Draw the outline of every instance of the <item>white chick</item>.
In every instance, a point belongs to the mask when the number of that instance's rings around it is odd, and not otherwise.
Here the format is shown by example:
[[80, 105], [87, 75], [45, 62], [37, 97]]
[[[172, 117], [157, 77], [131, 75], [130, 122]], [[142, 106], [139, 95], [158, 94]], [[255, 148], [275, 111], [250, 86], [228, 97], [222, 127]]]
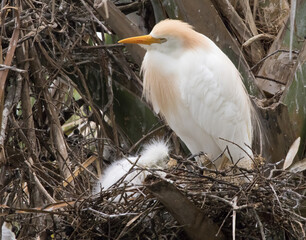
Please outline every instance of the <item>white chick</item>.
[[16, 239], [15, 235], [12, 231], [12, 229], [11, 231], [12, 225], [10, 223], [4, 222], [2, 226], [2, 236], [1, 240], [14, 240]]
[[131, 172], [125, 177], [124, 182], [131, 183], [134, 185], [141, 185], [144, 181], [149, 172], [140, 170], [131, 170], [133, 164], [137, 161], [135, 168], [138, 166], [142, 168], [154, 168], [165, 169], [169, 155], [169, 146], [162, 140], [155, 140], [150, 143], [144, 146], [144, 148], [140, 154], [140, 158], [137, 156], [125, 158], [119, 160], [110, 165], [104, 172], [97, 183], [93, 191], [94, 194], [99, 193], [102, 187], [105, 190], [109, 189], [113, 185], [129, 172]]

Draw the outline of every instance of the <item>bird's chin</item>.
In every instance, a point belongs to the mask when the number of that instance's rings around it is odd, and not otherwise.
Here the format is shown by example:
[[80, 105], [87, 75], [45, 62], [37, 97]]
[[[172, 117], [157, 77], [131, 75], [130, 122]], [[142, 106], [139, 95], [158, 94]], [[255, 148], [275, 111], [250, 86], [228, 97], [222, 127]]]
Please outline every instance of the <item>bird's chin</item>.
[[146, 44], [138, 44], [138, 45], [146, 50], [150, 49], [151, 46]]

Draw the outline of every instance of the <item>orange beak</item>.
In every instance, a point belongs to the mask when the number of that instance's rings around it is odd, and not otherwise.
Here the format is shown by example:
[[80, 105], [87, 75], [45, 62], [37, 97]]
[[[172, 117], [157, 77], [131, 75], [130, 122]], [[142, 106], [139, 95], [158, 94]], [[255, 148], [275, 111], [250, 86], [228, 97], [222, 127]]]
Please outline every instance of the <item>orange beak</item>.
[[160, 38], [155, 38], [150, 35], [142, 35], [144, 36], [140, 36], [128, 38], [123, 39], [117, 42], [119, 43], [136, 44], [140, 44], [151, 45], [153, 43], [160, 43], [164, 42], [164, 39]]

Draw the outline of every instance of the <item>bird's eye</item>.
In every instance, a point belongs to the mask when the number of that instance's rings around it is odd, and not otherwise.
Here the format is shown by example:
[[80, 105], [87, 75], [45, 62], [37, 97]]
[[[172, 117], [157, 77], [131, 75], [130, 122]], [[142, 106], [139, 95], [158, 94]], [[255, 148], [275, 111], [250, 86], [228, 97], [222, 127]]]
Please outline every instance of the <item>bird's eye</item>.
[[165, 38], [159, 38], [161, 44], [162, 43], [163, 43], [167, 41], [167, 39]]

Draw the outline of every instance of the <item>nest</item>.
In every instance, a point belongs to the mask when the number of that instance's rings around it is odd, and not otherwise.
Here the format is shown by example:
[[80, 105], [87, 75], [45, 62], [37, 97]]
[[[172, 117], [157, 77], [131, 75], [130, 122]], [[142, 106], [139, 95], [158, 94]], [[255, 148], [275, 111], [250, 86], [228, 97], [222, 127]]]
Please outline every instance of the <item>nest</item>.
[[[213, 225], [218, 226], [218, 234], [230, 238], [234, 233], [237, 239], [256, 239], [260, 238], [283, 239], [301, 239], [305, 238], [306, 219], [300, 214], [303, 209], [302, 203], [306, 198], [302, 195], [305, 188], [305, 180], [302, 173], [295, 173], [276, 169], [274, 164], [266, 164], [252, 171], [233, 166], [221, 171], [200, 167], [192, 160], [179, 158], [177, 165], [164, 171], [166, 175], [162, 177], [156, 173], [157, 169], [148, 169], [152, 173], [146, 179], [145, 185], [135, 186], [130, 183], [124, 182], [124, 177], [110, 189], [103, 191], [96, 195], [92, 195], [88, 191], [78, 198], [70, 196], [71, 201], [49, 205], [41, 209], [28, 209], [27, 213], [32, 212], [31, 217], [47, 215], [49, 233], [56, 239], [186, 239], [185, 227], [181, 222], [181, 216], [177, 216], [187, 211], [191, 213], [194, 209], [213, 221]], [[20, 224], [25, 222], [22, 210], [12, 209], [5, 220]], [[188, 201], [191, 205], [173, 214], [176, 207], [177, 201]], [[166, 192], [178, 191], [180, 198], [174, 198]], [[161, 186], [163, 187], [163, 197], [160, 196]]]
[[[199, 167], [190, 160], [181, 160], [178, 166], [173, 169], [166, 171], [167, 175], [166, 179], [156, 179], [147, 184], [142, 188], [135, 190], [137, 197], [130, 197], [116, 203], [110, 200], [126, 192], [128, 185], [123, 189], [113, 188], [109, 191], [103, 193], [96, 199], [92, 199], [91, 206], [86, 212], [99, 222], [98, 227], [94, 229], [99, 231], [100, 236], [110, 236], [116, 238], [130, 239], [136, 236], [140, 239], [156, 239], [158, 235], [164, 239], [182, 239], [184, 227], [169, 214], [172, 210], [164, 207], [159, 201], [165, 202], [166, 206], [179, 199], [159, 199], [158, 191], [153, 188], [154, 184], [169, 183], [179, 191], [202, 212], [216, 223], [225, 236], [230, 237], [234, 230], [237, 239], [258, 239], [258, 236], [275, 238], [281, 236], [291, 239], [300, 239], [305, 237], [305, 219], [300, 215], [301, 203], [305, 198], [301, 194], [305, 186], [303, 174], [295, 174], [284, 171], [272, 170], [272, 165], [262, 167], [253, 171], [247, 171], [234, 167], [222, 172], [205, 169], [209, 174], [203, 174], [203, 168]], [[101, 227], [101, 223], [108, 224], [115, 227], [106, 229]], [[245, 173], [250, 180], [245, 183], [241, 183], [241, 178], [245, 179]], [[191, 209], [184, 209], [183, 211], [191, 211]], [[233, 230], [233, 224], [236, 225]], [[170, 187], [167, 191], [171, 191]], [[232, 173], [239, 172], [239, 174]]]

